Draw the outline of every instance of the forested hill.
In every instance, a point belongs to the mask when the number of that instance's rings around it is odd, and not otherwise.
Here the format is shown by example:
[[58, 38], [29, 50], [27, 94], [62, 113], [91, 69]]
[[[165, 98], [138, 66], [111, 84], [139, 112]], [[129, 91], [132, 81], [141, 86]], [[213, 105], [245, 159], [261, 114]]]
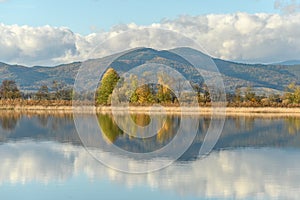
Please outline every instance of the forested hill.
[[[276, 90], [283, 91], [287, 85], [293, 82], [300, 84], [300, 64], [293, 65], [275, 64], [270, 65], [254, 64], [246, 64], [227, 61], [219, 59], [213, 59], [224, 79], [224, 83], [227, 91], [233, 91], [237, 87], [243, 87], [250, 86], [266, 91], [272, 91]], [[40, 66], [30, 67], [0, 63], [0, 81], [7, 79], [14, 80], [22, 91], [36, 91], [42, 85], [47, 85], [51, 88], [53, 81], [59, 81], [64, 83], [69, 86], [73, 85], [77, 72], [82, 63], [80, 62], [75, 62], [73, 63], [60, 65], [52, 67], [42, 67]], [[153, 49], [144, 48], [142, 49], [138, 49], [128, 54], [121, 57], [111, 65], [117, 71], [121, 73], [142, 64], [155, 61], [157, 63], [163, 64], [174, 68], [185, 75], [188, 78], [195, 82], [201, 81], [201, 77], [185, 59], [169, 51], [157, 51]], [[192, 49], [185, 48], [181, 51], [193, 51]]]

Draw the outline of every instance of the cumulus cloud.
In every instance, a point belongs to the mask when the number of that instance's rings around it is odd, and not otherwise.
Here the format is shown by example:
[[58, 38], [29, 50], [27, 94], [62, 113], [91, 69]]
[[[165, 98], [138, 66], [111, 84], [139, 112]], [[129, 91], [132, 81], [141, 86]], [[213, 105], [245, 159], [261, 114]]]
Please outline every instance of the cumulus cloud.
[[290, 14], [298, 12], [300, 9], [300, 1], [298, 0], [276, 0], [274, 4], [274, 8], [277, 9], [279, 9], [282, 13], [286, 14]]
[[271, 62], [281, 60], [288, 60], [293, 58], [298, 59], [300, 54], [299, 41], [300, 14], [291, 16], [283, 16], [275, 14], [258, 14], [236, 13], [237, 14], [215, 15], [200, 16], [196, 17], [184, 16], [178, 19], [167, 21], [161, 24], [162, 27], [166, 27], [184, 33], [198, 42], [213, 56], [225, 59], [252, 62]]
[[67, 57], [71, 55], [75, 56], [77, 52], [76, 45], [76, 35], [66, 28], [62, 27], [59, 28], [47, 26], [41, 27], [34, 27], [13, 25], [9, 26], [0, 23], [0, 33], [1, 37], [0, 44], [0, 50], [1, 60], [23, 64], [46, 64], [53, 59], [57, 59], [61, 57]]
[[[300, 49], [300, 13], [296, 13], [289, 15], [269, 14], [261, 13], [257, 14], [237, 13], [232, 14], [213, 14], [197, 16], [181, 16], [172, 20], [164, 20], [159, 23], [152, 24], [148, 26], [140, 26], [133, 23], [115, 26], [110, 31], [95, 33], [86, 36], [74, 33], [70, 29], [63, 27], [52, 27], [48, 26], [40, 27], [35, 27], [0, 24], [0, 32], [1, 36], [0, 45], [0, 60], [5, 62], [32, 65], [40, 64], [49, 65], [87, 59], [102, 56], [117, 51], [117, 49], [132, 48], [141, 46], [160, 47], [166, 48], [178, 45], [184, 45], [187, 41], [178, 41], [178, 37], [164, 34], [159, 31], [146, 31], [142, 34], [143, 28], [154, 28], [170, 30], [184, 35], [200, 44], [211, 56], [230, 60], [252, 62], [260, 62], [264, 63], [295, 59], [300, 59]], [[127, 31], [130, 31], [119, 37], [114, 37]], [[136, 34], [135, 30], [140, 30]]]

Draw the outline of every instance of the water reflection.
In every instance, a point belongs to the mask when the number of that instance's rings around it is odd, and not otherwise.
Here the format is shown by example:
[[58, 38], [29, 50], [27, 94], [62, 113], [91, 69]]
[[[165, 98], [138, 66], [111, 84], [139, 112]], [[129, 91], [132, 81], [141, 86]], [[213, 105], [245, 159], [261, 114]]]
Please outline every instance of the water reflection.
[[9, 131], [13, 130], [17, 126], [18, 122], [21, 117], [21, 114], [19, 113], [5, 112], [1, 112], [0, 119], [0, 126], [1, 126], [3, 130]]
[[[281, 117], [275, 118], [253, 117], [241, 117], [227, 117], [222, 134], [215, 147], [215, 150], [237, 147], [300, 147], [300, 118], [294, 117]], [[28, 113], [6, 112], [2, 111], [0, 117], [0, 142], [6, 142], [12, 140], [16, 140], [31, 139], [39, 141], [48, 141], [65, 142], [80, 145], [81, 143], [75, 127], [72, 114], [62, 113]], [[113, 143], [121, 148], [125, 149], [132, 152], [148, 152], [153, 151], [162, 147], [169, 143], [175, 136], [180, 125], [181, 117], [174, 115], [168, 115], [164, 117], [157, 115], [153, 116], [157, 122], [154, 126], [153, 130], [158, 130], [154, 136], [145, 139], [135, 138], [134, 136], [138, 130], [136, 127], [128, 127], [132, 134], [130, 136], [122, 131], [114, 119], [117, 117], [122, 126], [128, 126], [129, 120], [133, 120], [140, 126], [146, 126], [150, 120], [148, 115], [133, 115], [129, 118], [122, 118], [124, 115], [113, 116], [109, 113], [105, 114], [99, 114], [97, 118], [103, 134], [103, 139], [109, 144]], [[211, 120], [210, 116], [191, 116], [199, 119], [199, 126], [198, 133], [195, 138], [192, 145], [185, 154], [185, 159], [192, 159], [197, 157], [200, 148]], [[82, 115], [82, 119], [88, 122], [92, 116], [88, 115]], [[185, 134], [189, 134], [190, 127], [185, 127]]]
[[[76, 144], [81, 144], [80, 138], [78, 136], [74, 125], [73, 118], [73, 114], [61, 113], [46, 113], [48, 112], [34, 113], [28, 112], [22, 113], [10, 111], [1, 111], [0, 116], [0, 143], [11, 141], [17, 141], [27, 139], [35, 140], [40, 141], [51, 141], [66, 142]], [[13, 126], [8, 126], [11, 128], [7, 128], [7, 124], [13, 124]]]
[[[274, 117], [270, 118], [260, 117], [227, 117], [227, 119], [223, 130], [222, 135], [215, 148], [222, 148], [245, 147], [300, 147], [300, 137], [297, 133], [299, 131], [297, 123], [300, 119], [296, 117]], [[293, 130], [295, 134], [291, 134], [291, 130]]]
[[[180, 125], [180, 117], [176, 116], [168, 115], [163, 121], [163, 117], [158, 115], [154, 116], [157, 123], [154, 123], [154, 127], [149, 129], [154, 131], [158, 130], [153, 137], [143, 138], [142, 139], [133, 137], [132, 135], [138, 135], [137, 131], [141, 131], [136, 127], [130, 127], [131, 119], [135, 122], [140, 126], [144, 127], [148, 125], [151, 119], [149, 115], [143, 114], [131, 114], [130, 118], [126, 118], [121, 114], [113, 117], [112, 114], [97, 114], [98, 121], [101, 128], [104, 139], [108, 143], [113, 143], [121, 148], [131, 152], [141, 153], [154, 151], [161, 148], [171, 141], [176, 134]], [[121, 127], [127, 127], [127, 130], [130, 131], [131, 135], [125, 134], [123, 130], [121, 130], [116, 122], [115, 123], [114, 117], [118, 118], [117, 120], [121, 123]], [[144, 133], [138, 133], [142, 135]]]
[[294, 135], [300, 132], [300, 118], [297, 118], [289, 117], [286, 119], [286, 123], [287, 129], [289, 134]]
[[108, 143], [113, 143], [117, 140], [119, 136], [123, 135], [123, 131], [121, 130], [113, 120], [111, 115], [109, 114], [104, 114], [102, 115], [98, 115], [98, 118], [99, 124], [102, 130], [102, 133], [105, 135], [102, 137], [106, 138], [106, 141], [110, 142]]
[[[151, 188], [155, 191], [164, 191], [185, 197], [226, 198], [297, 199], [300, 195], [300, 133], [300, 118], [290, 117], [267, 118], [263, 117], [227, 117], [223, 132], [213, 152], [203, 160], [198, 160], [198, 153], [210, 123], [210, 117], [200, 116], [198, 133], [192, 145], [177, 162], [165, 169], [151, 174], [138, 175], [122, 174], [103, 166], [92, 158], [88, 152], [82, 147], [74, 125], [72, 114], [57, 113], [53, 114], [41, 113], [25, 113], [1, 112], [0, 119], [0, 185], [21, 183], [25, 185], [34, 182], [46, 184], [57, 181], [62, 182], [62, 187], [67, 183], [72, 182], [73, 178], [80, 175], [88, 177], [92, 180], [110, 180], [131, 188], [137, 188], [141, 186]], [[113, 143], [124, 149], [134, 152], [147, 152], [162, 147], [174, 138], [181, 120], [179, 116], [171, 115], [165, 117], [164, 123], [158, 124], [159, 128], [155, 136], [143, 140], [129, 136], [122, 131], [115, 122], [111, 114], [99, 114], [97, 118], [103, 133], [103, 137], [109, 145]], [[124, 159], [98, 148], [94, 150], [96, 154], [107, 156], [114, 162], [126, 165], [131, 168], [136, 168], [142, 165], [142, 160], [129, 159], [122, 163]], [[132, 115], [131, 119], [140, 126], [149, 125], [149, 118], [145, 115]], [[89, 120], [91, 116], [82, 114], [82, 120]], [[127, 119], [121, 122], [124, 127], [128, 123]], [[190, 127], [186, 127], [186, 134], [189, 134]], [[156, 116], [159, 122], [162, 116]], [[122, 115], [116, 117], [122, 119]], [[130, 129], [134, 132], [138, 130]], [[110, 188], [114, 192], [115, 188]]]
[[151, 120], [150, 116], [147, 114], [130, 114], [130, 116], [135, 123], [136, 124], [139, 126], [144, 127], [150, 124]]
[[[112, 182], [116, 182], [130, 188], [137, 188], [140, 186], [146, 186], [151, 188], [155, 191], [167, 191], [183, 197], [228, 198], [234, 198], [289, 199], [297, 199], [300, 194], [300, 153], [299, 149], [285, 149], [287, 150], [273, 148], [251, 149], [253, 148], [220, 151], [216, 151], [204, 159], [191, 162], [179, 162], [165, 169], [151, 174], [133, 175], [122, 173], [117, 173], [113, 170], [103, 166], [93, 159], [89, 155], [82, 147], [69, 144], [64, 144], [52, 142], [42, 142], [38, 143], [31, 141], [25, 142], [7, 143], [0, 146], [0, 156], [2, 161], [0, 165], [0, 185], [12, 183], [19, 183], [26, 184], [34, 181], [46, 184], [56, 181], [63, 183], [73, 181], [72, 177], [85, 175], [92, 180], [104, 180], [108, 179]], [[138, 163], [134, 160], [130, 160], [125, 164], [133, 167]], [[105, 187], [105, 182], [98, 187]], [[115, 188], [111, 188], [113, 193]]]

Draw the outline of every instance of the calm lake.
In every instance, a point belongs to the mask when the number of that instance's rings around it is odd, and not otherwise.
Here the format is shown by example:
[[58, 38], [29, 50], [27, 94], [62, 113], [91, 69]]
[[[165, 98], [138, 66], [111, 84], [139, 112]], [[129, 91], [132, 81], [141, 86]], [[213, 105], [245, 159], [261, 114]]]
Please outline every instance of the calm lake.
[[[198, 132], [192, 144], [180, 158], [168, 167], [158, 171], [146, 174], [132, 174], [119, 172], [105, 166], [91, 156], [83, 145], [76, 130], [72, 114], [28, 114], [30, 113], [20, 114], [12, 112], [0, 111], [0, 199], [21, 199], [25, 200], [42, 199], [60, 200], [67, 199], [168, 199], [298, 199], [300, 195], [300, 118], [292, 117], [226, 117], [225, 125], [220, 138], [211, 153], [203, 158], [199, 158], [198, 154], [210, 122], [210, 117], [196, 117], [199, 122]], [[157, 122], [153, 126], [162, 126], [158, 133], [146, 139], [137, 139], [124, 133], [117, 125], [110, 114], [99, 114], [97, 118], [106, 145], [115, 145], [130, 152], [138, 153], [151, 152], [161, 148], [173, 139], [182, 120], [179, 116], [166, 115], [163, 124], [159, 123], [161, 117], [157, 115]], [[148, 125], [151, 121], [148, 115], [131, 115], [132, 120], [141, 127]], [[118, 163], [118, 156], [97, 146], [94, 151], [108, 155]], [[130, 160], [125, 164], [134, 167], [138, 166], [143, 160]], [[89, 121], [90, 115], [82, 115], [82, 121]], [[139, 131], [131, 127], [126, 127], [133, 132]], [[189, 135], [189, 126], [185, 134]], [[89, 140], [95, 140], [92, 136]], [[128, 123], [124, 121], [124, 126]]]

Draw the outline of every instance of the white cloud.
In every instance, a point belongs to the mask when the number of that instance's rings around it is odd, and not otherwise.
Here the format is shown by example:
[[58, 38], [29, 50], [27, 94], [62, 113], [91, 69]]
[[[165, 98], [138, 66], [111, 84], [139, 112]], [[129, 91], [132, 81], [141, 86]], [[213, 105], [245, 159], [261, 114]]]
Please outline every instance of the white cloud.
[[290, 14], [298, 12], [300, 9], [300, 1], [298, 0], [276, 0], [274, 3], [274, 7], [275, 9], [279, 9], [282, 13], [286, 14]]
[[[182, 17], [178, 19], [167, 21], [161, 24], [162, 27], [166, 27], [184, 33], [198, 42], [213, 56], [225, 59], [236, 60], [244, 60], [250, 62], [272, 62], [280, 60], [299, 59], [300, 51], [299, 45], [300, 43], [299, 35], [300, 19], [300, 14], [286, 16], [274, 14], [257, 14], [235, 13], [237, 14], [215, 15], [211, 15], [196, 17]], [[190, 26], [191, 23], [200, 25]]]
[[[250, 62], [274, 62], [293, 59], [300, 59], [300, 13], [296, 13], [288, 15], [268, 14], [262, 13], [258, 14], [236, 13], [234, 14], [214, 14], [198, 16], [182, 16], [172, 20], [166, 20], [147, 26], [139, 26], [133, 23], [125, 25], [120, 25], [113, 27], [110, 31], [106, 32], [95, 33], [85, 36], [74, 33], [69, 29], [64, 27], [52, 27], [48, 26], [40, 27], [35, 27], [0, 24], [0, 33], [1, 37], [0, 46], [0, 60], [5, 62], [32, 65], [41, 64], [45, 65], [82, 60], [103, 55], [120, 48], [143, 46], [147, 45], [157, 47], [163, 47], [167, 40], [171, 47], [179, 43], [182, 45], [186, 41], [178, 41], [178, 38], [163, 34], [159, 31], [143, 32], [146, 34], [140, 34], [143, 28], [160, 28], [174, 31], [183, 34], [199, 43], [208, 53], [214, 57], [225, 59]], [[129, 30], [140, 30], [138, 36], [132, 31], [128, 34], [122, 36], [115, 40], [111, 40], [99, 47], [104, 40], [115, 36]], [[95, 48], [102, 49], [96, 54], [92, 53]]]
[[44, 64], [51, 63], [51, 59], [62, 57], [65, 57], [69, 55], [75, 55], [78, 53], [76, 47], [76, 35], [66, 28], [62, 27], [59, 28], [47, 26], [41, 27], [34, 27], [13, 25], [9, 26], [0, 23], [0, 33], [1, 37], [0, 44], [0, 59], [4, 61], [20, 63], [21, 64]]

